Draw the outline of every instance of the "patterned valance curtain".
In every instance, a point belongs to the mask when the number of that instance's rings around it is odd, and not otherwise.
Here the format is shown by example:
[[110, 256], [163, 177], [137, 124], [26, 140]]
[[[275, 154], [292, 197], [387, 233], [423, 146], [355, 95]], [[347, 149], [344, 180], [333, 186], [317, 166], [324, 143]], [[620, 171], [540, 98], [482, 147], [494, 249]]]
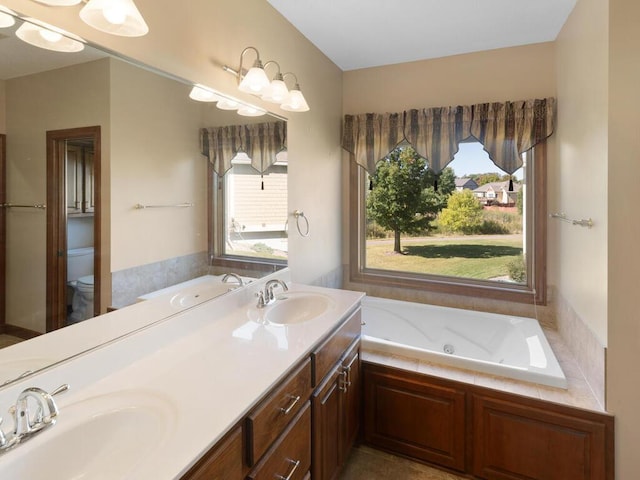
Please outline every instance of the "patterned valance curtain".
[[262, 123], [204, 128], [200, 130], [200, 145], [202, 154], [208, 158], [217, 174], [222, 176], [232, 167], [231, 160], [240, 152], [244, 152], [251, 160], [251, 165], [260, 173], [264, 173], [276, 160], [276, 155], [286, 149], [287, 126], [285, 121], [275, 121]]
[[429, 168], [439, 174], [454, 157], [458, 150], [458, 143], [470, 136], [471, 118], [472, 109], [468, 106], [459, 106], [457, 107], [444, 107], [419, 110], [410, 110], [405, 113], [405, 135], [408, 141], [419, 155], [428, 160]]
[[399, 144], [405, 140], [404, 133], [404, 114], [386, 114], [345, 115], [343, 131], [342, 147], [353, 155], [355, 161], [369, 172], [374, 172], [378, 161], [386, 156]]
[[437, 174], [451, 161], [458, 150], [459, 141], [474, 136], [484, 147], [496, 165], [511, 174], [522, 166], [520, 155], [551, 135], [554, 128], [555, 98], [500, 103], [487, 103], [470, 106], [442, 107], [418, 110], [410, 110], [400, 113], [345, 115], [343, 129], [342, 147], [352, 154], [352, 159], [372, 174], [375, 170], [377, 162], [384, 158], [399, 144], [405, 140], [422, 156], [427, 159], [430, 168]]

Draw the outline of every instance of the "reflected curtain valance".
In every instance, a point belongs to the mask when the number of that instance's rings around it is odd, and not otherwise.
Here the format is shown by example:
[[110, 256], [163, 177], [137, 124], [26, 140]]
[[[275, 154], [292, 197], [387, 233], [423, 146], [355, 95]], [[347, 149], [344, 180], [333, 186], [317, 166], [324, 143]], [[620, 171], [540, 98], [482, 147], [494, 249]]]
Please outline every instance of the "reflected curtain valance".
[[204, 128], [200, 130], [200, 145], [202, 154], [208, 158], [217, 174], [223, 176], [232, 166], [232, 160], [238, 153], [243, 152], [250, 158], [252, 167], [260, 173], [264, 173], [268, 168], [276, 162], [276, 155], [286, 149], [287, 126], [285, 121], [277, 121], [251, 124]]
[[442, 107], [425, 109], [414, 109], [399, 113], [345, 115], [343, 128], [342, 147], [352, 154], [353, 160], [371, 173], [375, 172], [376, 164], [390, 153], [396, 146], [405, 141], [427, 160], [429, 167], [438, 174], [454, 157], [462, 140], [472, 137], [482, 143], [492, 161], [507, 173], [512, 174], [522, 166], [521, 154], [553, 134], [554, 124], [555, 98], [548, 98], [513, 102], [476, 104], [471, 106]]

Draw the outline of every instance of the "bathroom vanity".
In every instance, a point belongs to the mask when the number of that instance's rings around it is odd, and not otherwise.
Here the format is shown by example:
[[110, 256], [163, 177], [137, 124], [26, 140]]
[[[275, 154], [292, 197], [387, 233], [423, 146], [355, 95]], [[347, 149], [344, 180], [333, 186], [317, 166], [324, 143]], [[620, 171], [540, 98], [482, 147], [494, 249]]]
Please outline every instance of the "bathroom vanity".
[[[360, 293], [291, 284], [287, 293], [274, 286], [276, 301], [258, 309], [255, 295], [264, 290], [266, 280], [261, 280], [177, 314], [150, 327], [13, 384], [0, 391], [0, 409], [4, 412], [25, 388], [36, 386], [50, 393], [62, 383], [69, 383], [69, 390], [55, 397], [59, 412], [56, 424], [0, 456], [0, 476], [18, 480], [44, 478], [54, 470], [67, 479], [83, 474], [91, 478], [184, 479], [286, 478], [297, 479], [314, 478], [335, 478], [358, 429], [359, 375]], [[10, 420], [2, 425], [7, 432]]]

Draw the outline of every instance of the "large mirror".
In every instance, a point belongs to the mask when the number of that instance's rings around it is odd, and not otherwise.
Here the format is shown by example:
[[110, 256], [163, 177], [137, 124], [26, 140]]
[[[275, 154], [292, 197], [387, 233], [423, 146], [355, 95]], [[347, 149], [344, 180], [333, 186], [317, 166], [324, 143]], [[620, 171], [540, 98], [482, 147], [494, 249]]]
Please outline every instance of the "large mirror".
[[[16, 25], [0, 28], [0, 143], [2, 194], [0, 211], [2, 259], [0, 311], [0, 385], [27, 371], [38, 370], [194, 305], [193, 301], [169, 308], [142, 307], [141, 296], [206, 275], [220, 275], [231, 268], [210, 266], [210, 229], [217, 224], [228, 229], [225, 245], [228, 256], [277, 256], [276, 267], [286, 263], [286, 155], [280, 155], [269, 171], [257, 172], [242, 155], [235, 159], [229, 179], [217, 178], [203, 153], [198, 133], [204, 128], [284, 121], [276, 116], [248, 117], [188, 98], [192, 84], [89, 47], [73, 54], [51, 51], [25, 43], [15, 35], [22, 22], [16, 18]], [[243, 188], [264, 188], [264, 179], [271, 174], [280, 191], [274, 200], [273, 188], [266, 191], [279, 206], [270, 210], [270, 220], [238, 220], [241, 209], [248, 218], [256, 212], [243, 203]], [[111, 309], [109, 333], [93, 336], [87, 326], [93, 316]], [[220, 188], [226, 188], [227, 209], [210, 216], [209, 202], [215, 202]], [[140, 309], [137, 322], [117, 324], [124, 307]], [[78, 344], [59, 334], [59, 327], [73, 324], [64, 330], [78, 332]], [[266, 271], [258, 267], [243, 274], [256, 277]], [[276, 210], [284, 218], [273, 218]], [[265, 229], [267, 223], [280, 226]]]

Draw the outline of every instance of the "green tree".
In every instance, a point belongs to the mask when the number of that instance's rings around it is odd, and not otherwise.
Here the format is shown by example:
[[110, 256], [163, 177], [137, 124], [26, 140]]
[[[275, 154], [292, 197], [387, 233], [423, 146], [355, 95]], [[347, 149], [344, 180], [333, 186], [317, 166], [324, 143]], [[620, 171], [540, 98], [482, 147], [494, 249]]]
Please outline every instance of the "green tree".
[[455, 174], [454, 170], [450, 167], [445, 167], [442, 171], [437, 177], [438, 188], [437, 191], [442, 196], [445, 201], [443, 208], [446, 204], [446, 200], [451, 193], [455, 190]]
[[[443, 208], [445, 195], [434, 191], [435, 176], [427, 167], [425, 159], [421, 157], [410, 147], [398, 147], [379, 163], [375, 172], [371, 177], [373, 188], [368, 194], [366, 205], [368, 217], [378, 223], [381, 227], [394, 232], [394, 252], [401, 253], [400, 237], [402, 233], [416, 233], [430, 229], [430, 222], [436, 218], [438, 212]], [[449, 180], [445, 176], [445, 183]]]
[[523, 196], [523, 190], [521, 187], [520, 189], [517, 193], [516, 200], [516, 205], [518, 213], [521, 215], [523, 214], [524, 201]]
[[489, 173], [475, 174], [470, 175], [470, 178], [474, 179], [479, 186], [485, 185], [485, 184], [497, 182], [508, 181], [510, 177], [508, 174], [502, 174], [494, 172]]
[[465, 190], [455, 192], [448, 198], [447, 207], [442, 210], [439, 217], [440, 226], [446, 231], [454, 233], [470, 234], [478, 232], [483, 223], [483, 207], [471, 191]]

